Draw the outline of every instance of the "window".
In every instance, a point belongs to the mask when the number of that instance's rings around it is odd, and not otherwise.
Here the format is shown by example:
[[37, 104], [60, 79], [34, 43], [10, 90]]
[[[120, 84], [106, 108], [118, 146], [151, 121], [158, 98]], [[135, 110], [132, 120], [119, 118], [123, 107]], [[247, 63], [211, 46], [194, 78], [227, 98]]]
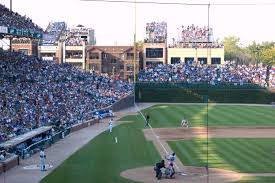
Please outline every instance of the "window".
[[120, 71], [123, 71], [124, 69], [124, 65], [120, 65]]
[[185, 64], [192, 64], [194, 61], [194, 57], [186, 57], [185, 60]]
[[205, 57], [199, 57], [198, 60], [200, 64], [207, 64], [207, 58]]
[[99, 59], [99, 53], [90, 53], [89, 58], [92, 59]]
[[163, 48], [146, 48], [146, 58], [163, 58]]
[[19, 52], [23, 53], [24, 55], [28, 55], [29, 51], [28, 49], [19, 49]]
[[95, 71], [99, 71], [99, 69], [98, 65], [94, 64], [89, 64], [89, 70]]
[[134, 68], [133, 64], [130, 64], [126, 66], [126, 70], [129, 71], [133, 71], [134, 69]]
[[211, 58], [211, 64], [221, 64], [221, 58]]
[[117, 63], [117, 59], [116, 58], [112, 58], [111, 61], [112, 64], [116, 64]]
[[171, 57], [171, 64], [176, 64], [180, 63], [180, 57]]
[[82, 53], [84, 52], [76, 50], [74, 51], [66, 51], [66, 58], [81, 59], [83, 57]]
[[102, 58], [105, 59], [107, 58], [107, 54], [106, 53], [102, 53]]
[[133, 60], [134, 58], [134, 53], [127, 53], [127, 58], [126, 56], [127, 60]]

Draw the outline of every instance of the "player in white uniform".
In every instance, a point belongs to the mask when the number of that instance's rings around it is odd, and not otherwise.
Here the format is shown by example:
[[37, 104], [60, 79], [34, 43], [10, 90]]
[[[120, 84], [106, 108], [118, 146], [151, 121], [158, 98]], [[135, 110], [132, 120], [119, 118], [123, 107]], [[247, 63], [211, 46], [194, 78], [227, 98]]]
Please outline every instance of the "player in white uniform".
[[174, 163], [176, 159], [176, 155], [173, 151], [173, 153], [167, 156], [166, 155], [166, 159], [170, 162], [169, 163], [175, 164]]
[[46, 171], [45, 164], [46, 156], [44, 151], [43, 148], [41, 148], [40, 153], [40, 170], [42, 171]]
[[113, 123], [113, 118], [111, 118], [111, 120], [109, 122], [109, 132], [112, 133]]
[[188, 128], [189, 127], [188, 122], [188, 120], [184, 118], [183, 118], [181, 122], [181, 126], [183, 127], [187, 127]]

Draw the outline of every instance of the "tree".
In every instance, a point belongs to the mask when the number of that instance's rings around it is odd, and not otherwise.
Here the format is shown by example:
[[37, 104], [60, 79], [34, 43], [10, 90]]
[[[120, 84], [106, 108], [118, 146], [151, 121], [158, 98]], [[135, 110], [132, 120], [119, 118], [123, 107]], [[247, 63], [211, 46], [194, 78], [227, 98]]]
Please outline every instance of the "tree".
[[260, 58], [260, 53], [261, 49], [262, 49], [260, 44], [257, 44], [254, 40], [253, 43], [247, 47], [247, 49], [249, 53], [252, 57], [253, 58], [253, 62], [256, 62], [256, 66], [258, 67], [258, 65]]
[[237, 64], [248, 64], [252, 62], [253, 60], [253, 58], [250, 52], [247, 48], [244, 48], [240, 47], [240, 40], [238, 37], [232, 36], [228, 36], [230, 37], [225, 37], [223, 41], [225, 52], [224, 54], [225, 60], [232, 60], [236, 61]]
[[228, 36], [230, 37], [225, 37], [223, 41], [225, 52], [225, 56], [224, 54], [225, 60], [237, 60], [237, 55], [240, 48], [238, 45], [239, 45], [240, 39], [234, 36]]
[[267, 68], [266, 69], [266, 81], [268, 88], [269, 86], [269, 80], [270, 74], [270, 70], [273, 65], [275, 65], [275, 44], [274, 46], [269, 48], [268, 46], [262, 50], [261, 54], [261, 58], [264, 64], [266, 64]]

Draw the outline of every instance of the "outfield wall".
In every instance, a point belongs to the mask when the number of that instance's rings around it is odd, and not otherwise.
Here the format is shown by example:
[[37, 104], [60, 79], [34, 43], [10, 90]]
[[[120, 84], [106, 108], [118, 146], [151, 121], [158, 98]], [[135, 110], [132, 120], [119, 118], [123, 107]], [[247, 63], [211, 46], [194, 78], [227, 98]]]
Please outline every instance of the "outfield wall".
[[275, 93], [263, 88], [253, 85], [249, 86], [247, 85], [243, 86], [237, 85], [218, 86], [194, 85], [183, 85], [162, 83], [162, 84], [143, 83], [136, 85], [136, 102], [158, 102], [181, 103], [205, 103], [208, 98], [208, 102], [217, 103], [240, 103], [263, 104], [271, 104], [271, 102], [275, 102]]

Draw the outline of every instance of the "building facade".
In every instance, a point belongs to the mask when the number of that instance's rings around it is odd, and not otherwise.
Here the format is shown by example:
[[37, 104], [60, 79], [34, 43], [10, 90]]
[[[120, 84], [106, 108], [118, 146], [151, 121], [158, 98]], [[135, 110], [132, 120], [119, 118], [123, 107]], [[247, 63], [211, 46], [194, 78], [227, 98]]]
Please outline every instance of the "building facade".
[[132, 46], [88, 46], [87, 49], [86, 70], [90, 71], [94, 71], [100, 73], [107, 73], [112, 76], [114, 77], [118, 77], [121, 79], [127, 79], [125, 80], [132, 79], [134, 72], [134, 66], [136, 69], [136, 73], [138, 73], [139, 69], [139, 65], [140, 59], [139, 54], [141, 53], [137, 50], [137, 54], [135, 66], [134, 65], [134, 47]]
[[81, 69], [85, 70], [86, 68], [86, 57], [85, 42], [83, 41], [84, 42], [80, 45], [67, 45], [64, 41], [63, 46], [63, 63], [68, 63], [73, 65]]
[[26, 55], [29, 55], [38, 56], [38, 40], [29, 38], [13, 38], [12, 41], [12, 47], [11, 45], [12, 50], [16, 51], [21, 52]]
[[221, 48], [168, 48], [168, 64], [185, 63], [191, 63], [196, 62], [202, 64], [224, 64], [224, 49], [223, 47]]

